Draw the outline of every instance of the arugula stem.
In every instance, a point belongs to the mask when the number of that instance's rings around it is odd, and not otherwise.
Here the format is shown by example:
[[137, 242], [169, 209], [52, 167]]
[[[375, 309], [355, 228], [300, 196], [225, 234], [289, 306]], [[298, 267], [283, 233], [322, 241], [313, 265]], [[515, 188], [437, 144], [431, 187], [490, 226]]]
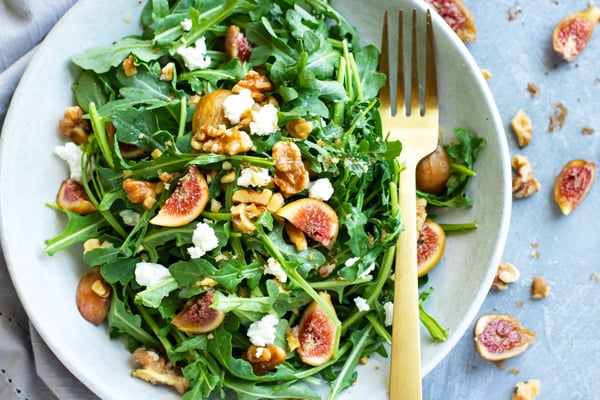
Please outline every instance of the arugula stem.
[[439, 224], [442, 228], [446, 234], [449, 234], [462, 232], [474, 230], [478, 229], [478, 222], [474, 221], [469, 223], [449, 224], [441, 223]]
[[345, 147], [348, 141], [348, 139], [352, 134], [361, 120], [364, 119], [378, 101], [378, 98], [373, 98], [364, 110], [362, 110], [360, 114], [355, 118], [352, 124], [349, 129], [344, 132], [343, 135], [342, 146]]
[[182, 96], [180, 105], [179, 126], [177, 137], [177, 139], [181, 138], [184, 135], [187, 117], [187, 101], [185, 96]]
[[[342, 127], [343, 122], [345, 107], [345, 102], [339, 101], [334, 104], [333, 119], [334, 123]], [[340, 56], [339, 60], [337, 82], [343, 84], [345, 80], [346, 74], [346, 60], [344, 57]]]
[[428, 331], [430, 335], [434, 340], [441, 341], [445, 341], [448, 337], [448, 331], [441, 326], [438, 322], [425, 311], [422, 302], [420, 302], [419, 307], [419, 315], [421, 323], [423, 324]]
[[89, 107], [89, 114], [91, 123], [94, 133], [99, 145], [101, 151], [108, 164], [111, 168], [114, 168], [114, 162], [112, 157], [112, 153], [109, 142], [102, 119], [98, 113], [96, 106], [94, 102], [90, 102]]
[[159, 329], [153, 318], [149, 314], [145, 308], [137, 304], [134, 304], [142, 317], [144, 321], [150, 328], [156, 337], [160, 342], [168, 355], [173, 351], [173, 349], [171, 344], [164, 335], [159, 334]]
[[452, 162], [450, 164], [450, 169], [454, 172], [458, 172], [464, 175], [469, 176], [476, 176], [476, 172], [466, 166], [458, 163]]
[[380, 322], [374, 314], [370, 313], [368, 313], [366, 317], [369, 321], [371, 325], [379, 336], [387, 343], [391, 345], [392, 341], [392, 338], [390, 334]]

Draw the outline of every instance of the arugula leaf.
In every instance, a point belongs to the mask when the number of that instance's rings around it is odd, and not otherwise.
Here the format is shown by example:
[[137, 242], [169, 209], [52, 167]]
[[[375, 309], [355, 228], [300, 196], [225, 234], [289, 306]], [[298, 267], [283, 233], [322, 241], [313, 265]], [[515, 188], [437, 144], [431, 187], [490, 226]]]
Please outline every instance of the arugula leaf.
[[45, 241], [46, 246], [43, 251], [48, 254], [52, 255], [61, 250], [65, 249], [75, 243], [83, 242], [88, 239], [93, 238], [99, 235], [101, 230], [108, 225], [100, 213], [96, 212], [83, 216], [68, 210], [62, 209], [56, 205], [52, 204], [47, 205], [66, 214], [68, 218], [68, 223], [65, 229], [58, 235], [51, 239]]
[[113, 289], [113, 295], [111, 299], [111, 305], [107, 317], [108, 325], [113, 328], [117, 329], [122, 333], [126, 334], [137, 340], [149, 348], [160, 348], [161, 346], [159, 342], [142, 328], [142, 319], [139, 315], [135, 315], [128, 311], [124, 302], [115, 294]]

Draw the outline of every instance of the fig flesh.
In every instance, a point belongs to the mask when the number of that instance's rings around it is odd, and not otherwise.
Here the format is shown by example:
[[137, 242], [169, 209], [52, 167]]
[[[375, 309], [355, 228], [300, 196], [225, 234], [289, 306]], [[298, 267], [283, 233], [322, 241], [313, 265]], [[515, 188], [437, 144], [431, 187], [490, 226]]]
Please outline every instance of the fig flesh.
[[461, 0], [425, 0], [429, 5], [433, 7], [459, 37], [461, 40], [474, 42], [476, 38], [476, 30], [473, 16]]
[[563, 214], [568, 215], [578, 207], [585, 197], [590, 189], [595, 177], [595, 163], [583, 160], [572, 160], [565, 165], [559, 174], [555, 181], [553, 189], [553, 195]]
[[189, 333], [196, 334], [207, 333], [212, 331], [218, 327], [223, 322], [225, 315], [224, 311], [217, 310], [212, 308], [215, 290], [212, 289], [208, 291], [192, 298], [180, 312], [173, 318], [171, 322], [178, 330]]
[[420, 277], [426, 274], [435, 267], [441, 258], [445, 248], [445, 244], [446, 240], [445, 233], [441, 226], [435, 222], [427, 218], [419, 234], [417, 245], [417, 253], [418, 275]]
[[191, 222], [199, 216], [205, 208], [207, 204], [209, 196], [209, 191], [207, 183], [205, 179], [196, 166], [190, 165], [188, 173], [178, 181], [176, 188], [161, 208], [156, 216], [150, 220], [151, 224], [168, 227], [177, 227], [185, 225]]
[[418, 162], [416, 169], [416, 186], [418, 190], [426, 193], [437, 194], [443, 193], [446, 188], [446, 184], [451, 175], [450, 165], [447, 153], [445, 149], [441, 143], [438, 143], [436, 149], [430, 154]]
[[514, 357], [524, 352], [535, 340], [536, 334], [523, 327], [520, 322], [510, 315], [496, 314], [486, 314], [479, 317], [475, 324], [474, 331], [474, 338], [476, 350], [481, 357], [487, 360], [494, 361], [499, 361]]
[[588, 9], [568, 16], [558, 22], [553, 31], [552, 42], [554, 51], [568, 62], [575, 60], [584, 49], [591, 38], [595, 27], [600, 18], [600, 8], [591, 5]]
[[252, 47], [248, 40], [238, 27], [234, 25], [230, 25], [226, 33], [225, 42], [225, 49], [230, 58], [237, 58], [241, 61], [244, 62], [249, 60], [252, 52]]
[[321, 200], [310, 198], [304, 198], [294, 201], [284, 206], [277, 211], [276, 215], [284, 218], [312, 239], [318, 242], [330, 250], [335, 243], [339, 229], [339, 219], [334, 209], [326, 203]]
[[[316, 301], [313, 301], [305, 310], [300, 321], [298, 331], [298, 341], [299, 345], [297, 353], [303, 363], [313, 366], [319, 366], [330, 360], [334, 355], [337, 332], [337, 327], [335, 323], [327, 314]], [[325, 292], [320, 292], [319, 294], [325, 302], [333, 308], [329, 294]]]
[[90, 200], [82, 184], [76, 180], [70, 178], [64, 180], [61, 185], [57, 194], [56, 202], [60, 208], [74, 212], [81, 215], [85, 215], [97, 210]]
[[76, 292], [76, 304], [81, 315], [89, 322], [95, 325], [99, 325], [105, 320], [110, 306], [111, 296], [111, 288], [102, 277], [100, 273], [99, 267], [94, 267], [82, 276], [78, 284]]

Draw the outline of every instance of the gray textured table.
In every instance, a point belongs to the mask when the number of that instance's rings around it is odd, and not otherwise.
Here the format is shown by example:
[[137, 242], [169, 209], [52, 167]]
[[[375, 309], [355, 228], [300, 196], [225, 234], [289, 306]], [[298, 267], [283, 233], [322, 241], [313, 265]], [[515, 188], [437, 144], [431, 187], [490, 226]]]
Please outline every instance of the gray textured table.
[[[537, 333], [537, 342], [520, 356], [498, 365], [482, 360], [474, 351], [471, 332], [467, 333], [441, 364], [424, 379], [424, 399], [508, 399], [516, 382], [529, 379], [541, 379], [542, 389], [539, 399], [600, 399], [600, 383], [597, 358], [600, 352], [597, 330], [599, 326], [600, 274], [600, 241], [596, 234], [600, 229], [600, 188], [597, 182], [581, 206], [568, 217], [562, 216], [552, 197], [552, 183], [566, 161], [577, 158], [599, 162], [600, 106], [600, 30], [579, 59], [569, 64], [562, 62], [552, 53], [550, 40], [554, 24], [564, 16], [586, 8], [588, 3], [582, 0], [529, 0], [521, 3], [514, 0], [481, 1], [463, 0], [475, 17], [478, 33], [476, 42], [466, 45], [481, 67], [491, 72], [492, 76], [488, 81], [505, 124], [511, 155], [526, 155], [533, 165], [533, 173], [542, 185], [541, 191], [526, 199], [515, 200], [504, 259], [516, 265], [521, 270], [521, 279], [506, 291], [490, 293], [479, 313], [507, 313], [516, 317], [528, 328]], [[35, 333], [29, 333], [27, 318], [16, 301], [0, 253], [0, 332], [6, 340], [0, 343], [0, 399], [55, 399], [38, 377], [35, 368], [53, 364]], [[519, 149], [508, 123], [518, 109], [523, 109], [532, 119], [534, 127], [533, 140], [527, 148]], [[57, 370], [50, 376], [42, 376], [58, 393], [71, 392], [69, 398], [86, 399], [66, 371]], [[542, 300], [531, 300], [529, 291], [533, 276], [544, 276], [551, 286], [550, 296]], [[568, 114], [562, 130], [550, 132], [548, 126], [556, 102], [568, 107]], [[526, 90], [529, 82], [540, 87], [539, 95], [533, 96]], [[589, 135], [582, 134], [584, 126], [597, 131]]]

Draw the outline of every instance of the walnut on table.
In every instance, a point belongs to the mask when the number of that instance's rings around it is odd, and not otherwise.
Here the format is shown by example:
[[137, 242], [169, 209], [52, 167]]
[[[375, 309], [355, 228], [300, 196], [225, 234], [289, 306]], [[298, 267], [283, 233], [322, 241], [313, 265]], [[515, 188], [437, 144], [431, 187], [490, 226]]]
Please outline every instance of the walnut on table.
[[492, 287], [499, 290], [506, 290], [510, 284], [516, 282], [520, 277], [520, 273], [518, 269], [513, 264], [503, 261], [499, 265], [496, 275], [492, 284]]
[[538, 276], [533, 278], [531, 288], [531, 297], [534, 299], [542, 299], [547, 297], [550, 291], [550, 287], [544, 277]]
[[539, 380], [536, 379], [523, 382], [518, 382], [516, 385], [512, 395], [512, 400], [535, 400], [541, 389], [541, 384]]
[[516, 113], [511, 120], [511, 126], [517, 138], [518, 143], [519, 147], [523, 148], [529, 144], [531, 140], [533, 131], [533, 125], [531, 120], [529, 116], [520, 108]]
[[512, 158], [512, 166], [517, 175], [512, 179], [512, 192], [516, 198], [522, 198], [527, 197], [537, 192], [541, 189], [541, 186], [537, 179], [532, 174], [531, 170], [531, 165], [527, 157], [518, 155]]

